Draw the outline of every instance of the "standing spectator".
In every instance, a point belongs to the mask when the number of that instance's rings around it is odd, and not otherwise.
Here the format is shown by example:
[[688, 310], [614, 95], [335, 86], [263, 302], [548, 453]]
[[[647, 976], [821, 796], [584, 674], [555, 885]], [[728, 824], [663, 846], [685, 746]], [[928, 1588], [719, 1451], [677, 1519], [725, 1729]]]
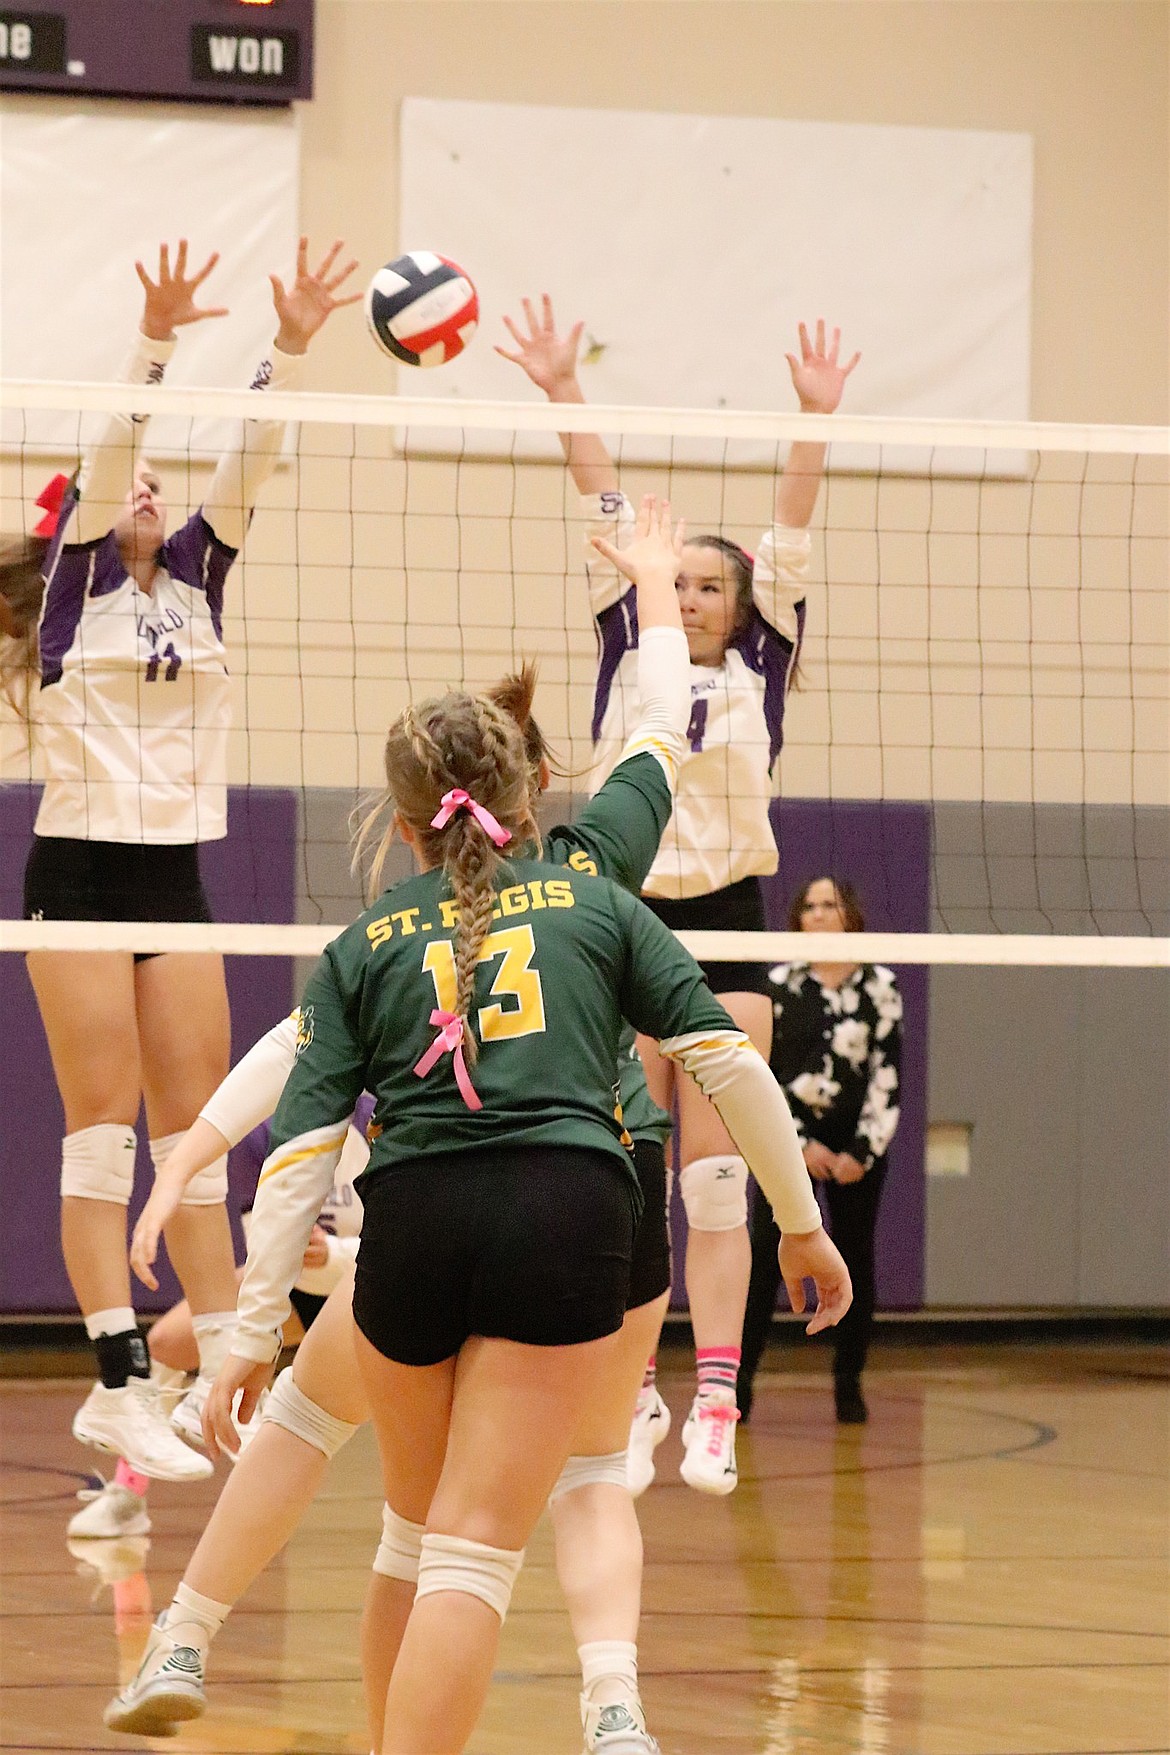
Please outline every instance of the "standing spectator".
[[[772, 968], [774, 1030], [771, 1066], [788, 1099], [800, 1135], [809, 1175], [822, 1186], [832, 1236], [848, 1267], [854, 1290], [853, 1306], [834, 1331], [834, 1387], [837, 1421], [858, 1425], [868, 1418], [861, 1383], [874, 1318], [874, 1232], [886, 1171], [886, 1155], [898, 1124], [903, 1001], [890, 968], [855, 963], [811, 964], [796, 962]], [[752, 1271], [736, 1397], [743, 1420], [750, 1416], [754, 1377], [770, 1329], [778, 1288], [775, 1227], [766, 1203], [756, 1199], [752, 1224]], [[836, 932], [864, 930], [864, 917], [852, 884], [823, 876], [804, 885], [791, 905], [787, 925], [789, 931]]]

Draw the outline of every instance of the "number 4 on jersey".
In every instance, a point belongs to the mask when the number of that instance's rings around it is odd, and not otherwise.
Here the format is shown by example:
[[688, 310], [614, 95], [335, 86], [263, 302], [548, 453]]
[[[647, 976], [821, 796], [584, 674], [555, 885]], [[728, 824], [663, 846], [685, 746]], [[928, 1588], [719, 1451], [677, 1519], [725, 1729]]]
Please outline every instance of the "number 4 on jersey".
[[692, 752], [698, 753], [702, 751], [708, 713], [708, 700], [702, 697], [694, 701], [686, 735]]

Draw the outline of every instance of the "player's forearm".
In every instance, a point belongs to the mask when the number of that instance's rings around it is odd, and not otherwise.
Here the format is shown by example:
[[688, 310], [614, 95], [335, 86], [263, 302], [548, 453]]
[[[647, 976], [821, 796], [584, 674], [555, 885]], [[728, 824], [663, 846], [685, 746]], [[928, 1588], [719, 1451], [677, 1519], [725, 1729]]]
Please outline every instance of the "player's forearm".
[[621, 753], [618, 763], [645, 751], [659, 759], [673, 793], [685, 750], [686, 732], [691, 710], [689, 650], [682, 627], [651, 623], [640, 628], [637, 664], [639, 707], [637, 722]]
[[[257, 418], [238, 423], [235, 439], [222, 455], [203, 505], [204, 517], [221, 543], [231, 548], [241, 548], [253, 507], [279, 456], [285, 424], [282, 420], [265, 419], [259, 412]], [[300, 355], [281, 350], [280, 337], [259, 364], [249, 388], [257, 393], [294, 389], [301, 376]]]
[[782, 1092], [768, 1066], [741, 1031], [701, 1032], [660, 1044], [662, 1051], [680, 1062], [712, 1102], [767, 1199], [782, 1233], [805, 1234], [820, 1228], [821, 1220], [793, 1119]]
[[[600, 434], [573, 432], [558, 435], [574, 485], [582, 496], [596, 494], [616, 489], [618, 485], [617, 469]], [[585, 398], [575, 377], [559, 381], [545, 392], [551, 402], [584, 404]]]
[[290, 1309], [289, 1292], [300, 1276], [312, 1228], [329, 1192], [349, 1124], [348, 1119], [295, 1137], [269, 1155], [263, 1167], [250, 1220], [248, 1260], [237, 1303], [237, 1327], [231, 1350], [239, 1356], [264, 1363], [276, 1357], [281, 1329]]
[[775, 500], [775, 523], [791, 529], [804, 529], [811, 521], [822, 481], [827, 447], [822, 443], [796, 441], [792, 444], [785, 466], [777, 485]]
[[232, 1147], [274, 1112], [296, 1057], [298, 1013], [294, 1012], [262, 1037], [232, 1069], [200, 1112], [200, 1119], [208, 1123]]
[[[67, 542], [83, 543], [98, 540], [108, 532], [121, 512], [134, 480], [135, 466], [146, 416], [116, 414], [109, 416], [104, 428], [84, 458], [78, 481], [78, 506], [64, 537]], [[160, 383], [175, 347], [175, 338], [156, 339], [139, 330], [118, 378], [134, 386]]]

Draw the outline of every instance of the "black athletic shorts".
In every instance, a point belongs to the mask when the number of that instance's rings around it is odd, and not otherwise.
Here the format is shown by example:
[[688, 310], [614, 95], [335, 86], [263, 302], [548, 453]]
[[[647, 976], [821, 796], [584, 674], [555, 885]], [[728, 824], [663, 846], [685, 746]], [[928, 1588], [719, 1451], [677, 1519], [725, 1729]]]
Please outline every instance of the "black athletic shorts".
[[635, 1193], [629, 1177], [610, 1153], [582, 1148], [547, 1147], [464, 1152], [403, 1168], [383, 1169], [356, 1179], [364, 1213], [354, 1292], [354, 1317], [361, 1332], [385, 1357], [410, 1366], [432, 1365], [452, 1357], [473, 1334], [541, 1346], [580, 1344], [614, 1333], [621, 1325], [626, 1308], [635, 1225]]
[[[646, 896], [642, 898], [663, 923], [673, 931], [765, 931], [767, 925], [759, 878], [749, 877], [711, 893], [679, 899]], [[743, 992], [771, 996], [767, 962], [726, 962], [712, 961], [699, 964], [711, 989], [715, 995]]]
[[295, 1287], [288, 1293], [293, 1310], [299, 1319], [303, 1329], [307, 1332], [327, 1301], [325, 1296], [301, 1291]]
[[667, 1179], [664, 1144], [653, 1140], [634, 1140], [634, 1163], [644, 1201], [643, 1211], [637, 1225], [632, 1254], [627, 1309], [636, 1309], [652, 1301], [671, 1287], [671, 1262], [667, 1204]]
[[[197, 845], [108, 842], [34, 835], [24, 874], [23, 915], [29, 920], [55, 920], [210, 923], [213, 918], [200, 874]], [[148, 960], [150, 953], [137, 953], [135, 962]]]

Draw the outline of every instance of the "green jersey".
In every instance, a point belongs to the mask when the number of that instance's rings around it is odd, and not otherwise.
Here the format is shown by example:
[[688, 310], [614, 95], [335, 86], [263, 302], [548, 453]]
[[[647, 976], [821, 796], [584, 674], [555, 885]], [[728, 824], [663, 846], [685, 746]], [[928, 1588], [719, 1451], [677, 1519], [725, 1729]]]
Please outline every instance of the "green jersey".
[[634, 1176], [614, 1107], [614, 1080], [623, 1021], [658, 1039], [736, 1030], [729, 1016], [711, 995], [697, 965], [650, 910], [612, 881], [541, 861], [518, 859], [504, 865], [491, 928], [481, 948], [469, 1023], [481, 1046], [471, 1077], [483, 1107], [475, 1113], [464, 1103], [447, 1053], [421, 1078], [414, 1071], [438, 1033], [430, 1014], [455, 1010], [454, 903], [440, 868], [398, 883], [327, 947], [304, 993], [297, 1060], [275, 1114], [267, 1176], [315, 1151], [350, 1113], [363, 1087], [375, 1095], [370, 1173], [484, 1147], [582, 1146], [607, 1151]]
[[[585, 873], [610, 877], [634, 894], [639, 894], [655, 857], [672, 809], [673, 793], [659, 758], [643, 751], [620, 762], [574, 822], [554, 828], [544, 839], [544, 856], [548, 860]], [[633, 1031], [626, 1027], [619, 1045], [617, 1093], [624, 1124], [633, 1139], [651, 1139], [665, 1145], [672, 1132], [672, 1118], [652, 1100]]]

